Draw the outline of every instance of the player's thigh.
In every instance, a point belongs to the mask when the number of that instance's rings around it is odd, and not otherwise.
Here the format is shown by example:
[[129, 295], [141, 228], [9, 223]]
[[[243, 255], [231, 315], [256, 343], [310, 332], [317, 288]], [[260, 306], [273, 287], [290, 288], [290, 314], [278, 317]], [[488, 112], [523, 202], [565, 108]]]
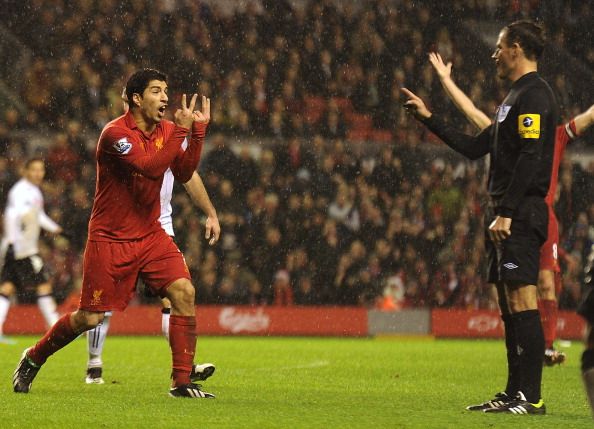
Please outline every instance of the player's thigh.
[[83, 261], [83, 276], [80, 309], [95, 312], [102, 312], [112, 310], [122, 310], [126, 308], [129, 302], [134, 295], [136, 282], [139, 270], [139, 263], [137, 253], [138, 242], [128, 242], [124, 243], [114, 242], [104, 242], [88, 241], [85, 250]]
[[140, 276], [147, 286], [162, 298], [167, 296], [166, 289], [178, 279], [187, 279], [191, 284], [191, 278], [190, 273], [183, 256], [181, 252], [170, 236], [163, 232], [155, 234], [146, 242], [142, 257]]

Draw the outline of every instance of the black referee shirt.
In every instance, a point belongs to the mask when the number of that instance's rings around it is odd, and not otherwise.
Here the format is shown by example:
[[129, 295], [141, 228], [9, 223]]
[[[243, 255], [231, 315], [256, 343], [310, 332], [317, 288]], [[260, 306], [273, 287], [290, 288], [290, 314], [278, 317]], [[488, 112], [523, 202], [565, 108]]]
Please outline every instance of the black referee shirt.
[[435, 115], [423, 121], [429, 129], [455, 150], [471, 159], [477, 159], [489, 153], [491, 157], [488, 188], [491, 198], [497, 202], [495, 214], [510, 218], [515, 209], [524, 196], [546, 196], [550, 184], [556, 129], [559, 119], [558, 107], [553, 92], [547, 83], [535, 72], [530, 72], [514, 82], [507, 96], [498, 108], [493, 124], [474, 137], [459, 132]]

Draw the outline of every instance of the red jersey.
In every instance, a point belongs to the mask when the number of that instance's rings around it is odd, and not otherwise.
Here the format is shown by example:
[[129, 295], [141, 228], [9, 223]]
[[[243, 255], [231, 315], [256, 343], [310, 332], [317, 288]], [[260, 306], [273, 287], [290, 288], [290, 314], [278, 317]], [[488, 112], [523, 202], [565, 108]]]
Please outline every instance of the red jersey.
[[160, 191], [164, 173], [170, 166], [176, 179], [185, 183], [190, 179], [199, 161], [207, 125], [194, 123], [190, 142], [186, 151], [181, 150], [181, 146], [189, 130], [175, 125], [170, 121], [162, 120], [149, 136], [138, 128], [130, 111], [129, 112], [105, 125], [99, 139], [96, 152], [97, 164], [97, 182], [88, 235], [89, 241], [132, 241], [140, 239], [160, 229]]
[[561, 161], [568, 143], [577, 136], [573, 120], [563, 125], [561, 125], [556, 128], [556, 132], [551, 177], [549, 188], [545, 200], [549, 207], [553, 207], [558, 181], [558, 174]]

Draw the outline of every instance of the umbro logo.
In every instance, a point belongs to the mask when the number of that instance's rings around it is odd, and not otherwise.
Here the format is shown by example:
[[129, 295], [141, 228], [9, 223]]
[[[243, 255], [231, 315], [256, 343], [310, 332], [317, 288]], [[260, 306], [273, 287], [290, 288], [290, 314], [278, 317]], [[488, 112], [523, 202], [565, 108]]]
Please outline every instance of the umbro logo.
[[502, 265], [506, 268], [510, 270], [512, 270], [518, 268], [518, 266], [510, 262], [507, 263]]

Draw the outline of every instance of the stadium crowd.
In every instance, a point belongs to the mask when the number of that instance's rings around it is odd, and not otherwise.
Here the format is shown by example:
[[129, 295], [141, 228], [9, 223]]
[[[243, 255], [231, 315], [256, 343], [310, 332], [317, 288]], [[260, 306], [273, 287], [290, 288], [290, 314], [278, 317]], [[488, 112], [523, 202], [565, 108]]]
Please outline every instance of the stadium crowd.
[[[221, 242], [213, 249], [204, 242], [198, 212], [180, 187], [173, 201], [176, 236], [198, 288], [197, 301], [204, 304], [361, 305], [391, 308], [427, 306], [489, 308], [496, 306], [482, 276], [483, 240], [484, 164], [467, 162], [443, 151], [439, 143], [405, 116], [398, 90], [403, 86], [417, 88], [420, 95], [455, 116], [425, 56], [432, 49], [453, 61], [457, 81], [483, 111], [493, 112], [505, 89], [493, 83], [491, 64], [464, 56], [464, 39], [440, 20], [440, 13], [458, 13], [461, 19], [479, 15], [510, 20], [522, 15], [546, 17], [555, 13], [542, 2], [500, 2], [458, 1], [462, 8], [446, 6], [446, 2], [400, 2], [396, 13], [388, 1], [366, 1], [359, 11], [351, 1], [339, 8], [333, 0], [307, 2], [305, 9], [293, 8], [285, 1], [264, 0], [252, 3], [230, 15], [204, 2], [176, 0], [159, 2], [158, 14], [144, 17], [147, 0], [129, 2], [76, 0], [68, 8], [63, 0], [35, 0], [7, 5], [15, 18], [7, 28], [35, 51], [31, 66], [17, 84], [27, 106], [26, 115], [8, 108], [0, 125], [0, 193], [4, 200], [23, 160], [38, 149], [18, 139], [17, 129], [44, 126], [51, 131], [51, 145], [44, 151], [49, 177], [43, 189], [48, 214], [67, 229], [70, 239], [47, 240], [44, 257], [52, 269], [56, 292], [64, 297], [80, 282], [80, 268], [95, 182], [94, 145], [101, 127], [121, 112], [121, 88], [129, 72], [140, 66], [153, 66], [168, 72], [172, 93], [197, 91], [213, 98], [213, 118], [200, 171], [217, 211], [223, 232]], [[594, 239], [594, 164], [582, 165], [565, 160], [562, 167], [557, 211], [561, 225], [565, 287], [559, 304], [572, 308], [579, 301], [583, 260]], [[592, 47], [576, 35], [583, 20], [593, 16], [590, 2], [578, 3], [551, 28], [554, 43], [582, 56], [586, 65], [593, 67]], [[550, 77], [568, 118], [585, 107], [572, 104], [570, 82], [562, 76]]]

